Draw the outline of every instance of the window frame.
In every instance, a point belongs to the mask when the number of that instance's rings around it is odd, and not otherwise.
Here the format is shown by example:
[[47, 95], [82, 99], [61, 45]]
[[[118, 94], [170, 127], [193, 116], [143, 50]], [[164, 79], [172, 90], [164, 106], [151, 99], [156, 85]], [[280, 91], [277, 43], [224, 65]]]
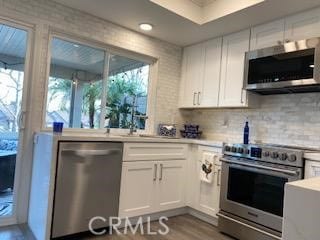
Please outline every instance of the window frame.
[[[52, 42], [54, 38], [71, 42], [76, 44], [80, 44], [104, 51], [107, 54], [117, 55], [144, 62], [149, 64], [148, 96], [147, 101], [147, 114], [148, 118], [146, 121], [146, 126], [144, 130], [137, 130], [137, 134], [154, 134], [156, 129], [155, 126], [155, 115], [156, 99], [158, 72], [158, 63], [159, 61], [157, 57], [146, 55], [129, 50], [117, 47], [98, 41], [67, 33], [63, 31], [51, 28], [49, 30], [49, 36], [47, 56], [47, 63], [46, 76], [44, 90], [44, 100], [42, 110], [42, 121], [41, 131], [51, 132], [53, 127], [46, 127], [46, 117], [49, 79], [51, 66], [52, 46]], [[69, 128], [64, 128], [64, 133], [101, 134], [106, 133], [106, 129], [102, 128], [97, 129]], [[127, 134], [130, 129], [111, 128], [111, 135]], [[107, 73], [104, 80], [106, 87], [108, 83], [108, 73]], [[107, 92], [104, 96], [107, 97]]]
[[20, 111], [21, 116], [23, 119], [23, 125], [19, 127], [18, 135], [19, 141], [17, 150], [15, 172], [14, 177], [13, 198], [12, 213], [8, 216], [2, 216], [0, 219], [0, 227], [7, 226], [24, 222], [27, 216], [27, 207], [29, 203], [29, 193], [25, 193], [24, 188], [27, 187], [23, 184], [21, 179], [25, 179], [29, 180], [31, 176], [31, 172], [25, 172], [24, 167], [27, 162], [31, 152], [28, 148], [27, 143], [30, 138], [34, 134], [29, 130], [30, 104], [30, 96], [32, 77], [34, 76], [35, 68], [32, 64], [34, 65], [35, 60], [34, 53], [36, 51], [35, 46], [37, 26], [31, 23], [27, 23], [17, 18], [9, 18], [2, 15], [0, 17], [0, 24], [6, 25], [10, 27], [22, 30], [27, 33], [25, 58], [24, 67], [24, 74], [22, 96]]

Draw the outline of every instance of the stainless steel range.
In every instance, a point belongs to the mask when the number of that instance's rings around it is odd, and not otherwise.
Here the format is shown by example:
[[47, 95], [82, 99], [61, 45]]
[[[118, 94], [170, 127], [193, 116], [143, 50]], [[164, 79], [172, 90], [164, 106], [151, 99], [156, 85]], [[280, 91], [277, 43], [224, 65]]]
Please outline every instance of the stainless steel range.
[[224, 155], [222, 159], [222, 174], [219, 221], [219, 230], [241, 240], [268, 240], [281, 239], [283, 210], [284, 192], [284, 187], [287, 182], [295, 181], [303, 178], [303, 151], [296, 149], [278, 147], [267, 145], [245, 145], [241, 144], [227, 145], [224, 146]]

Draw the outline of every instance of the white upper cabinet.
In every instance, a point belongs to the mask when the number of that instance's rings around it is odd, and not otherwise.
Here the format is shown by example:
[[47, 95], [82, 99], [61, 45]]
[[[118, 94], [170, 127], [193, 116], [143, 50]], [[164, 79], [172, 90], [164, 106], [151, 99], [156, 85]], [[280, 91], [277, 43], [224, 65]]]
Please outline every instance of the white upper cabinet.
[[196, 107], [198, 104], [198, 93], [202, 87], [203, 70], [204, 64], [204, 59], [203, 44], [196, 44], [185, 48], [184, 51], [182, 71], [181, 95], [180, 102], [180, 107]]
[[284, 18], [280, 20], [274, 21], [269, 23], [257, 26], [252, 28], [251, 31], [250, 50], [254, 50], [273, 46], [280, 44], [282, 44], [284, 40], [284, 35], [285, 23]]
[[180, 99], [180, 107], [185, 108], [214, 107], [218, 107], [218, 98], [219, 90], [220, 72], [221, 50], [222, 38], [214, 39], [207, 42], [190, 46], [185, 48], [184, 51], [182, 69], [182, 77]]
[[221, 67], [220, 91], [219, 96], [219, 107], [242, 107], [247, 106], [247, 92], [243, 88], [244, 79], [244, 75], [245, 53], [249, 50], [250, 30], [246, 30], [233, 34], [229, 35], [223, 38], [222, 58]]
[[199, 103], [200, 107], [217, 107], [218, 105], [219, 90], [220, 76], [221, 58], [222, 42], [222, 38], [217, 38], [204, 43], [205, 57], [204, 73], [202, 87], [201, 91], [199, 93]]
[[285, 41], [292, 41], [301, 40], [314, 37], [320, 37], [320, 8], [318, 8], [313, 10], [305, 12], [286, 18], [285, 23]]

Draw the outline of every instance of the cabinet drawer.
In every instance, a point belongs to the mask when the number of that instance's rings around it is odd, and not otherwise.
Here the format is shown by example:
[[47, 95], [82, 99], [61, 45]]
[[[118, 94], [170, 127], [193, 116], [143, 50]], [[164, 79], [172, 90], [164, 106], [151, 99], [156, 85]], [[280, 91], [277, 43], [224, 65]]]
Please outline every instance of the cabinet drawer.
[[152, 160], [150, 161], [159, 160], [182, 160], [187, 158], [187, 144], [181, 144], [159, 143], [128, 143], [124, 145], [124, 154], [123, 161], [145, 161]]

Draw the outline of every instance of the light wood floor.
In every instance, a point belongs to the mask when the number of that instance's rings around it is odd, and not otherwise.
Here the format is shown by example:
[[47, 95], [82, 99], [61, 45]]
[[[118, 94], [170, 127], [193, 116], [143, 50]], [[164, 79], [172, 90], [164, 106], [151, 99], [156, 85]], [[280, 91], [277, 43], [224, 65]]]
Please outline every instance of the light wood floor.
[[[218, 232], [217, 228], [198, 219], [190, 215], [181, 215], [183, 216], [174, 217], [170, 218], [166, 223], [170, 229], [169, 234], [164, 236], [160, 235], [152, 235], [154, 236], [137, 234], [135, 235], [130, 234], [126, 235], [117, 235], [96, 237], [82, 238], [85, 240], [230, 240], [232, 239]], [[155, 231], [159, 230], [159, 223], [154, 221], [151, 225], [151, 230]]]
[[[129, 233], [126, 235], [111, 235], [96, 237], [77, 237], [73, 239], [78, 240], [232, 240], [232, 239], [218, 232], [217, 228], [198, 219], [192, 216], [188, 215], [183, 215], [181, 216], [173, 217], [169, 219], [166, 223], [170, 229], [169, 234], [164, 236], [160, 235], [146, 235], [136, 234], [134, 235]], [[0, 228], [0, 240], [34, 240], [34, 239], [26, 227], [27, 226], [9, 226], [11, 227]], [[153, 222], [151, 225], [151, 230], [156, 231], [164, 228], [161, 228], [158, 222]]]

